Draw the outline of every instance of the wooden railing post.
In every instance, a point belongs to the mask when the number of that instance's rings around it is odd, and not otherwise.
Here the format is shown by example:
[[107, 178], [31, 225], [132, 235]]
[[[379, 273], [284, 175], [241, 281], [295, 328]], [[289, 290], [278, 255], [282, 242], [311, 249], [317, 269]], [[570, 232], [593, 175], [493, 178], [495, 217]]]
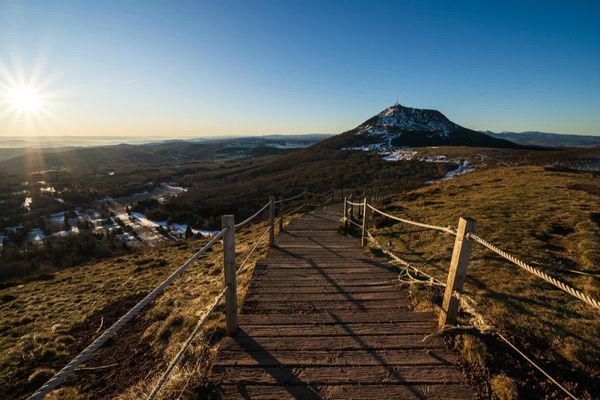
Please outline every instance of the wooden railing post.
[[279, 227], [280, 235], [283, 230], [284, 224], [284, 196], [282, 192], [280, 199], [279, 216]]
[[452, 294], [456, 291], [461, 293], [465, 282], [472, 244], [472, 241], [465, 236], [469, 233], [474, 233], [476, 230], [476, 221], [468, 217], [461, 217], [459, 220], [448, 276], [439, 322], [440, 327], [447, 325], [455, 324], [459, 303], [459, 299]]
[[[362, 206], [357, 206], [356, 213], [356, 218], [362, 220], [363, 218]], [[360, 205], [360, 202], [359, 203]]]
[[275, 197], [271, 195], [269, 198], [269, 247], [274, 247], [275, 245]]
[[222, 228], [226, 229], [223, 238], [223, 252], [224, 274], [225, 284], [227, 288], [225, 295], [226, 327], [226, 334], [231, 337], [235, 336], [238, 328], [237, 307], [237, 295], [236, 272], [235, 249], [235, 224], [233, 215], [222, 215]]
[[362, 231], [361, 246], [363, 247], [366, 245], [367, 241], [367, 232], [369, 220], [369, 210], [367, 206], [368, 202], [367, 201], [367, 197], [365, 197], [363, 201], [363, 205], [362, 210], [363, 208], [362, 219]]
[[343, 202], [343, 229], [346, 230], [348, 225], [347, 219], [348, 215], [348, 210], [347, 199], [348, 198], [344, 197]]
[[[365, 207], [365, 211], [366, 210], [368, 209], [367, 214], [367, 229], [373, 222], [374, 224], [374, 215], [368, 207]], [[369, 195], [367, 198], [367, 204], [372, 205], [374, 204], [374, 195]]]

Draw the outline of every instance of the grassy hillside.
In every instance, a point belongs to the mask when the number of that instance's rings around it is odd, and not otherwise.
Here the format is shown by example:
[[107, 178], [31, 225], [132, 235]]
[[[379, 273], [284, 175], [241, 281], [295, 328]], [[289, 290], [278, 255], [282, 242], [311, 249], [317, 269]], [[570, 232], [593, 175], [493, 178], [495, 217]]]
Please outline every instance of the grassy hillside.
[[[205, 239], [188, 241], [150, 250], [144, 253], [121, 257], [61, 271], [42, 280], [0, 290], [0, 399], [24, 398], [64, 365], [201, 247]], [[201, 315], [223, 287], [221, 244], [217, 244], [182, 275], [152, 304], [103, 347], [85, 364], [85, 368], [74, 373], [52, 398], [82, 399], [145, 398], [162, 372], [190, 333]], [[192, 393], [198, 393], [206, 382], [207, 364], [213, 354], [213, 346], [223, 336], [224, 318], [222, 312], [217, 312], [191, 348], [188, 356], [163, 391], [166, 398], [190, 398]], [[266, 227], [261, 223], [241, 230], [237, 236], [238, 266]], [[245, 291], [252, 268], [248, 268], [238, 279], [240, 298]], [[250, 260], [251, 264], [265, 253], [264, 243]]]
[[[459, 216], [471, 216], [477, 220], [479, 235], [542, 270], [569, 283], [596, 298], [600, 298], [600, 177], [591, 173], [548, 167], [500, 167], [476, 172], [405, 193], [382, 208], [389, 213], [443, 226], [456, 225]], [[569, 388], [588, 400], [600, 392], [600, 328], [597, 311], [481, 247], [475, 244], [467, 277], [466, 292], [478, 299], [480, 311], [502, 331]], [[437, 232], [395, 223], [377, 217], [373, 234], [381, 243], [426, 272], [445, 282], [453, 243], [452, 237]], [[519, 369], [523, 361], [506, 347], [500, 347], [490, 342], [477, 344], [467, 337], [466, 358], [476, 364], [492, 365], [483, 374], [490, 378], [496, 375], [513, 377], [517, 382], [523, 398], [539, 398], [540, 393], [553, 393], [551, 385], [530, 369]], [[415, 291], [421, 299], [426, 292], [426, 302], [441, 303], [441, 290]]]
[[340, 151], [331, 147], [337, 136], [306, 149], [283, 156], [267, 158], [244, 164], [220, 167], [188, 174], [180, 182], [191, 189], [171, 201], [163, 208], [175, 220], [189, 221], [195, 226], [214, 226], [219, 223], [215, 216], [232, 211], [241, 216], [248, 215], [263, 202], [266, 194], [290, 196], [307, 188], [312, 191], [319, 192], [328, 191], [331, 187], [361, 189], [367, 187], [375, 187], [389, 191], [408, 190], [421, 186], [425, 181], [442, 177], [448, 171], [456, 167], [454, 163], [432, 163], [415, 160], [392, 162], [383, 160], [380, 155], [363, 152]]

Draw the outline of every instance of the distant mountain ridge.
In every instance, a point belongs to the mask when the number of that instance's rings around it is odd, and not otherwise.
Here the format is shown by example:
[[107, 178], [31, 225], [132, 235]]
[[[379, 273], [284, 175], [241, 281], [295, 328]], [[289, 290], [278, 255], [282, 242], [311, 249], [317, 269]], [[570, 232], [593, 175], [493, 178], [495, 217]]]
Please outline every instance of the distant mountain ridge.
[[246, 137], [219, 139], [179, 140], [162, 141], [135, 145], [127, 144], [108, 145], [106, 146], [8, 149], [0, 149], [0, 175], [4, 173], [18, 173], [68, 168], [68, 169], [89, 167], [109, 169], [113, 166], [143, 166], [177, 164], [197, 162], [210, 162], [285, 154], [311, 145], [322, 139], [322, 135], [275, 135], [267, 137]]
[[485, 134], [497, 138], [509, 140], [515, 143], [526, 146], [542, 146], [560, 148], [577, 148], [600, 147], [600, 136], [567, 134], [563, 134], [535, 131], [513, 132], [496, 132], [486, 131]]

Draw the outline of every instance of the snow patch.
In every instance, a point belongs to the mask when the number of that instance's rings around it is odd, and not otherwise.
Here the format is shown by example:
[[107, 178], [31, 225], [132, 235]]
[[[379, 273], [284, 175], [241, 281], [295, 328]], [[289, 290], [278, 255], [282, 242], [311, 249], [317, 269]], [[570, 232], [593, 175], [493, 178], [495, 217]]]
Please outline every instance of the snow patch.
[[446, 173], [442, 180], [448, 180], [460, 175], [468, 173], [474, 171], [474, 169], [468, 161], [464, 160], [459, 163], [459, 164], [457, 168]]

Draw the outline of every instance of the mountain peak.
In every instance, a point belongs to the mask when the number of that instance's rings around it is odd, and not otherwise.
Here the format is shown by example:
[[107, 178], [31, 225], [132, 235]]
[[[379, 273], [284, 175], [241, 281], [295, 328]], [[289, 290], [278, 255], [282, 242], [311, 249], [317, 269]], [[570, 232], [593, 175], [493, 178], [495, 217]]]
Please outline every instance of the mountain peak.
[[349, 132], [348, 142], [354, 144], [365, 144], [372, 148], [387, 149], [402, 146], [473, 146], [486, 147], [513, 148], [518, 146], [508, 141], [495, 138], [463, 127], [451, 121], [438, 110], [407, 107], [399, 104], [395, 104], [388, 107]]
[[358, 127], [359, 133], [380, 134], [386, 134], [390, 131], [398, 132], [426, 132], [430, 134], [437, 134], [446, 135], [455, 130], [458, 126], [452, 122], [440, 112], [436, 110], [422, 109], [402, 106], [398, 103], [387, 108]]

